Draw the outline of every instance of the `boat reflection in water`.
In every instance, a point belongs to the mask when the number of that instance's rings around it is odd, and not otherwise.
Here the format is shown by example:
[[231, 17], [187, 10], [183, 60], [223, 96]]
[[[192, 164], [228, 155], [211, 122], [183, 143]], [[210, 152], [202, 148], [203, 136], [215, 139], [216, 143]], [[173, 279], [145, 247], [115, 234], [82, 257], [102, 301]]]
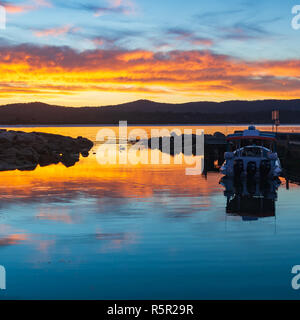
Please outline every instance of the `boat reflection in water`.
[[224, 196], [227, 198], [226, 213], [230, 215], [241, 216], [246, 221], [253, 220], [257, 220], [260, 218], [275, 217], [275, 203], [277, 200], [277, 190], [281, 183], [280, 179], [268, 179], [264, 180], [250, 179], [241, 179], [243, 178], [236, 179], [224, 176], [219, 183], [225, 187]]

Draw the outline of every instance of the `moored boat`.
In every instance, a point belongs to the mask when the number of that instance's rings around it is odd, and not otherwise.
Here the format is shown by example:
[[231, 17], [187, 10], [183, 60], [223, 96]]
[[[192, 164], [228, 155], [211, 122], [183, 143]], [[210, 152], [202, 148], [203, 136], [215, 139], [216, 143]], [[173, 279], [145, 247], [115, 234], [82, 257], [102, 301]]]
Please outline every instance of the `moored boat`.
[[225, 161], [220, 170], [223, 175], [231, 177], [240, 177], [271, 178], [279, 177], [282, 171], [280, 160], [276, 151], [276, 134], [269, 132], [263, 132], [256, 129], [255, 126], [249, 126], [248, 130], [241, 131], [237, 131], [227, 137], [228, 150], [225, 154]]

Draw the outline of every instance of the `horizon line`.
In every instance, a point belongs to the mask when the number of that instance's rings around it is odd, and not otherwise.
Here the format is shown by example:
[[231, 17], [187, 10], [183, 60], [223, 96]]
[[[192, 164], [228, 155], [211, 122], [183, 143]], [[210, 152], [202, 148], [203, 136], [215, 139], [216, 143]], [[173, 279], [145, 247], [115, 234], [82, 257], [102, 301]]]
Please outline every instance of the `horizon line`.
[[253, 102], [276, 101], [300, 101], [300, 97], [296, 99], [271, 99], [273, 98], [267, 99], [234, 99], [219, 101], [208, 100], [190, 101], [177, 103], [171, 102], [166, 102], [156, 101], [148, 99], [143, 99], [131, 100], [126, 102], [114, 104], [102, 105], [94, 105], [96, 106], [88, 105], [84, 105], [76, 107], [77, 106], [72, 106], [57, 104], [52, 104], [40, 101], [22, 102], [17, 102], [6, 104], [1, 104], [0, 107], [13, 106], [11, 105], [26, 104], [28, 105], [33, 104], [42, 104], [55, 107], [70, 108], [102, 108], [118, 106], [139, 102], [148, 102], [160, 104], [164, 104], [178, 106], [187, 104], [204, 103], [211, 103], [220, 104], [228, 102]]

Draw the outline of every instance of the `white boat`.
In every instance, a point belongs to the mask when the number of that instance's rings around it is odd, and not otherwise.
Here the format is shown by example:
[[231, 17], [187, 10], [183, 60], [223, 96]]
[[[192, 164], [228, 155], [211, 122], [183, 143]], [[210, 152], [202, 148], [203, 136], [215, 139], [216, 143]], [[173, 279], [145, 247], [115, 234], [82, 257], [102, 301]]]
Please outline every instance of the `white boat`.
[[220, 170], [223, 175], [230, 177], [240, 177], [271, 178], [275, 178], [280, 176], [282, 172], [281, 164], [276, 149], [276, 136], [274, 133], [266, 132], [262, 132], [256, 129], [255, 126], [249, 126], [248, 130], [240, 131], [236, 131], [234, 134], [228, 135], [227, 139], [228, 145], [228, 152], [225, 153], [225, 161]]

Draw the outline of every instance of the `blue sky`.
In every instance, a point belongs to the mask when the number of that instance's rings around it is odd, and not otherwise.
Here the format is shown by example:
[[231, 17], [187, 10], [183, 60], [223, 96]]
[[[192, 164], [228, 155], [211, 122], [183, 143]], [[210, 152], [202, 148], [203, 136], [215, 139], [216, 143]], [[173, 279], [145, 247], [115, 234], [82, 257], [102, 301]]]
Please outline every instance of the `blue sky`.
[[[49, 0], [49, 5], [38, 5], [33, 1], [1, 1], [6, 4], [21, 5], [31, 4], [37, 8], [13, 14], [8, 14], [6, 32], [1, 34], [2, 41], [7, 40], [13, 43], [31, 43], [53, 45], [66, 45], [81, 50], [92, 49], [96, 46], [91, 40], [95, 38], [103, 39], [103, 47], [111, 47], [116, 46], [130, 49], [169, 50], [177, 49], [181, 50], [200, 49], [208, 47], [199, 41], [189, 42], [190, 38], [211, 40], [213, 43], [209, 48], [217, 53], [228, 54], [249, 59], [265, 58], [270, 59], [297, 58], [300, 50], [300, 31], [296, 31], [291, 28], [291, 9], [296, 3], [292, 1], [267, 0], [263, 1], [247, 1], [229, 0], [225, 2], [218, 0], [203, 1], [199, 0], [140, 0], [124, 1], [121, 6], [125, 8], [129, 7], [128, 14], [114, 8], [113, 1], [100, 0], [96, 1], [82, 0], [69, 1]], [[38, 37], [34, 34], [40, 30], [57, 29], [68, 26], [68, 32], [55, 36]], [[97, 8], [112, 9], [97, 15]]]

